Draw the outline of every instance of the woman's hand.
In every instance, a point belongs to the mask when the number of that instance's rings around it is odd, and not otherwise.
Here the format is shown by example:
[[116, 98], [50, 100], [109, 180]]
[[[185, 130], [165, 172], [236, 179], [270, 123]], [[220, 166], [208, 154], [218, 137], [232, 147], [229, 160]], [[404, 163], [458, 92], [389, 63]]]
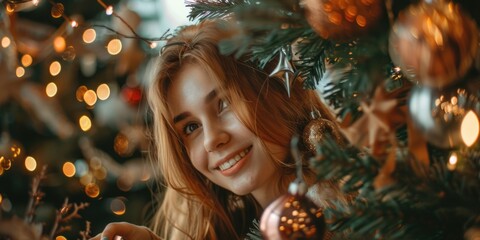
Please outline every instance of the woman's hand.
[[160, 238], [154, 234], [151, 230], [146, 227], [132, 224], [124, 222], [120, 222], [116, 223], [110, 223], [105, 227], [103, 231], [94, 237], [89, 240], [159, 240]]

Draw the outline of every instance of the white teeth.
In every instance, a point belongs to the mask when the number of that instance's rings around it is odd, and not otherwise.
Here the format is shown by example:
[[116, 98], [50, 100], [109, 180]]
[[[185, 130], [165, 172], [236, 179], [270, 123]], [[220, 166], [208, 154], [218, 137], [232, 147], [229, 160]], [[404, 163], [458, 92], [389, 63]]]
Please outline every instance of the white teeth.
[[232, 167], [233, 166], [241, 159], [250, 151], [250, 148], [244, 150], [235, 156], [233, 157], [229, 160], [219, 166], [219, 169], [222, 171], [226, 170]]

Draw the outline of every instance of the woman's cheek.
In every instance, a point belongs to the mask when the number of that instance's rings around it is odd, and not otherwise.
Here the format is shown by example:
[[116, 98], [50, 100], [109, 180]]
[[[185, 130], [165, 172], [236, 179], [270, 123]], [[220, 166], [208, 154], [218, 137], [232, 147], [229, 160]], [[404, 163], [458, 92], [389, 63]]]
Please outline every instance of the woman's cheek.
[[190, 160], [195, 168], [200, 171], [202, 170], [202, 166], [206, 166], [208, 165], [207, 156], [207, 151], [206, 153], [204, 146], [203, 148], [203, 144], [190, 144], [187, 148], [187, 152], [189, 156]]

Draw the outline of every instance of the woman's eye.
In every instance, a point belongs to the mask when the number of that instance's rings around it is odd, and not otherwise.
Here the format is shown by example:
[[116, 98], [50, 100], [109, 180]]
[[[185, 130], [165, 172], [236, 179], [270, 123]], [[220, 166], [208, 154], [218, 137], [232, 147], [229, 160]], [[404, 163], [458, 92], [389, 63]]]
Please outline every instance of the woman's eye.
[[187, 135], [191, 134], [194, 131], [198, 128], [199, 128], [199, 125], [196, 123], [190, 123], [186, 124], [183, 128], [183, 133]]
[[223, 99], [219, 101], [219, 112], [221, 112], [225, 109], [229, 107], [229, 102], [225, 100], [223, 100]]

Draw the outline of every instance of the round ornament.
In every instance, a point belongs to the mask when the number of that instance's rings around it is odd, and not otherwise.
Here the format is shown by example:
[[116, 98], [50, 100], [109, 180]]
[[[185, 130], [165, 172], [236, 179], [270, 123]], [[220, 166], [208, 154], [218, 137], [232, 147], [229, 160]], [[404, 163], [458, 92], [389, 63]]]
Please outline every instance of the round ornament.
[[54, 18], [59, 18], [63, 16], [64, 12], [65, 9], [63, 4], [61, 3], [57, 3], [53, 5], [51, 11], [51, 16]]
[[435, 0], [433, 1], [422, 1], [418, 4], [413, 5], [401, 12], [398, 17], [392, 28], [389, 39], [389, 51], [393, 62], [401, 68], [409, 79], [415, 82], [419, 82], [428, 86], [441, 88], [452, 84], [464, 76], [471, 67], [477, 52], [478, 44], [478, 30], [474, 21], [454, 3], [441, 0]]
[[[261, 218], [260, 225], [260, 229], [266, 240], [271, 240], [322, 239], [326, 230], [326, 226], [324, 216], [322, 210], [317, 206], [301, 192], [294, 193], [290, 190], [288, 194], [282, 196], [269, 205], [264, 211]], [[290, 186], [290, 189], [295, 188], [297, 183], [293, 182]]]
[[340, 41], [347, 41], [365, 34], [377, 26], [384, 14], [384, 1], [378, 0], [303, 0], [301, 5], [302, 5], [305, 11], [305, 17], [307, 21], [316, 33], [324, 39], [330, 39]]
[[463, 84], [443, 90], [441, 90], [425, 86], [418, 86], [412, 89], [410, 95], [408, 102], [409, 111], [415, 127], [419, 130], [428, 142], [440, 148], [450, 149], [462, 146], [471, 146], [476, 142], [479, 134], [479, 121], [480, 105], [478, 97], [480, 92], [477, 81], [471, 80], [469, 83]]
[[317, 109], [317, 111], [312, 111], [312, 119], [305, 127], [303, 133], [303, 141], [307, 147], [311, 152], [316, 152], [316, 148], [319, 143], [329, 137], [331, 138], [340, 145], [343, 145], [343, 141], [342, 137], [335, 124], [331, 121], [327, 119], [321, 118], [319, 113]]
[[126, 102], [132, 106], [138, 106], [142, 99], [142, 89], [138, 86], [132, 86], [134, 87], [129, 86], [125, 86], [122, 90], [121, 93]]

